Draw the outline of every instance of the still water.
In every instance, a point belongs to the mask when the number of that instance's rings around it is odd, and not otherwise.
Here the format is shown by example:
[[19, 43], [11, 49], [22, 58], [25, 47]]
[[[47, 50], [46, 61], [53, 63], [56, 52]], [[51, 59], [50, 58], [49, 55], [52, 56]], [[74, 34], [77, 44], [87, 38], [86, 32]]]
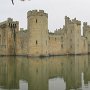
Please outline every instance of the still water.
[[0, 90], [90, 90], [90, 56], [86, 55], [80, 55], [82, 56], [77, 55], [79, 56], [57, 56], [53, 57], [37, 58], [18, 57], [0, 57]]

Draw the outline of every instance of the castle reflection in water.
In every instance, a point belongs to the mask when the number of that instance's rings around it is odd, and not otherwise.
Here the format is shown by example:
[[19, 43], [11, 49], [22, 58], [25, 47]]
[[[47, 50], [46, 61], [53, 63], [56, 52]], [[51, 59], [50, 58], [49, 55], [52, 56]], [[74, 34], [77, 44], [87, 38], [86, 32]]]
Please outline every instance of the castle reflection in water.
[[39, 58], [35, 58], [17, 57], [0, 57], [0, 90], [68, 90], [72, 89], [82, 90], [90, 90], [90, 86], [89, 88], [90, 82], [90, 56], [88, 55], [79, 55], [77, 56], [59, 56], [51, 57]]

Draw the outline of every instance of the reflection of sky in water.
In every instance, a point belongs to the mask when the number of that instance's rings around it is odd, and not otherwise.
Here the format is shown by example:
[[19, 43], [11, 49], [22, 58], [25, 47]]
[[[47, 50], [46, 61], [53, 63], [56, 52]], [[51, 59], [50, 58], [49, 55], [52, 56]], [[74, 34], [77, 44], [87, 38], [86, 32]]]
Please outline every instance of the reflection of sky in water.
[[28, 90], [28, 83], [26, 81], [20, 80], [19, 83], [20, 90]]
[[65, 86], [66, 88], [64, 80], [61, 78], [55, 78], [53, 79], [49, 79], [49, 90], [65, 90]]
[[85, 85], [84, 82], [84, 73], [81, 73], [82, 83], [82, 90], [90, 90], [90, 82], [88, 80], [88, 84]]

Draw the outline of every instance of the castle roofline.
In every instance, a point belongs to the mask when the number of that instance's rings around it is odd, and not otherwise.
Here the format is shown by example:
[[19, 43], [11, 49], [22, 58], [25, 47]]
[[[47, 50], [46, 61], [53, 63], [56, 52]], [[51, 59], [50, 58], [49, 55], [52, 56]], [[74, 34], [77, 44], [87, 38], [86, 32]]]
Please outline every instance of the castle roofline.
[[75, 18], [71, 20], [70, 19], [68, 16], [65, 16], [65, 20], [67, 23], [78, 24], [76, 25], [81, 25], [81, 21], [80, 21]]
[[32, 10], [31, 12], [31, 10], [27, 12], [27, 17], [32, 16], [44, 16], [48, 17], [48, 14], [43, 11], [45, 10]]
[[89, 26], [87, 22], [83, 22], [83, 26], [89, 28], [90, 28], [90, 24]]
[[13, 19], [11, 18], [7, 18], [7, 20], [2, 22], [0, 22], [0, 27], [3, 28], [12, 24], [19, 24], [19, 21], [13, 21]]
[[75, 17], [73, 20], [72, 18], [72, 22], [75, 24], [81, 25], [81, 21], [77, 20], [76, 19]]

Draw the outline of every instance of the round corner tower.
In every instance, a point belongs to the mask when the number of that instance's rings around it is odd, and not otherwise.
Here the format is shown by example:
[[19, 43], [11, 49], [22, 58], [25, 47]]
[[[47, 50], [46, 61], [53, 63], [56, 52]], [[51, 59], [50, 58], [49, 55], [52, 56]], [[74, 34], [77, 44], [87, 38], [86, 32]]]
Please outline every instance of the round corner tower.
[[27, 18], [28, 22], [27, 20], [28, 35], [28, 55], [33, 56], [47, 56], [48, 54], [48, 14], [46, 13], [42, 10], [36, 11], [38, 10], [31, 10], [33, 11], [28, 11], [27, 16]]

